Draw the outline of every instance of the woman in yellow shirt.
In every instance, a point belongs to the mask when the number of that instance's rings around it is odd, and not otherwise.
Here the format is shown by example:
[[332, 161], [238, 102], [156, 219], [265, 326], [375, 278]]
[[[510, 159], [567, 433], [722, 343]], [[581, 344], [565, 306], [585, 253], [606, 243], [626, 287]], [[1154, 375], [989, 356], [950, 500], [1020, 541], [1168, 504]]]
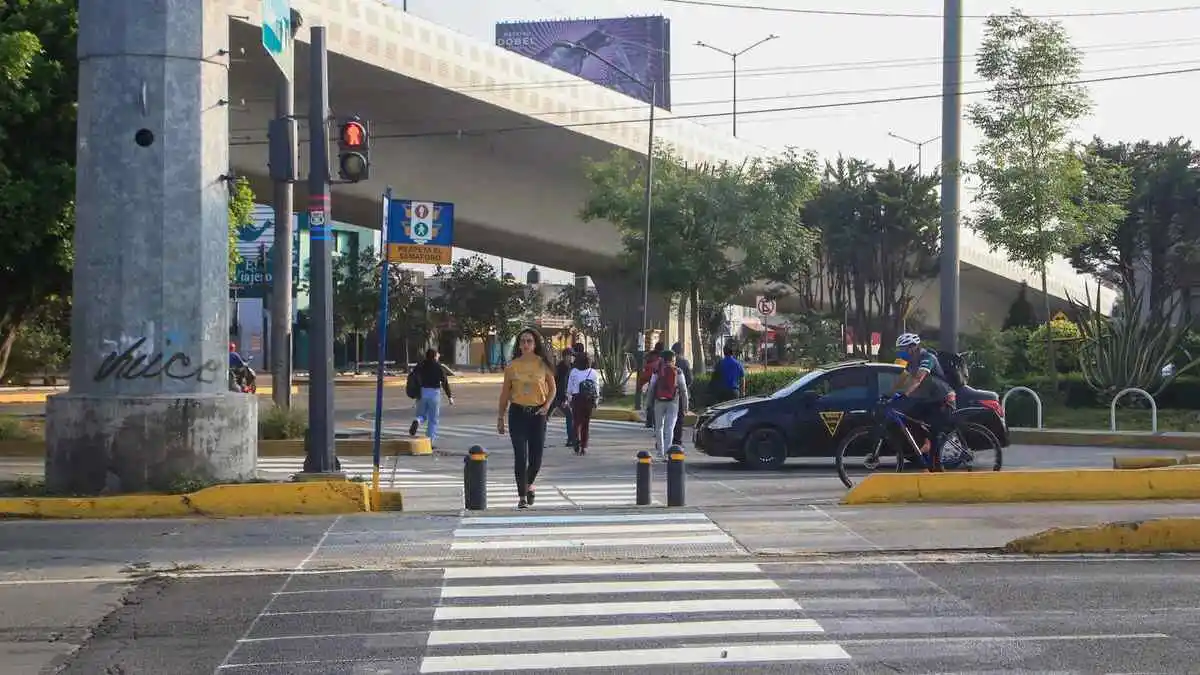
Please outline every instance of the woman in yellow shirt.
[[518, 508], [526, 508], [534, 502], [535, 494], [533, 485], [541, 465], [545, 443], [547, 416], [556, 394], [555, 373], [541, 335], [535, 329], [527, 328], [518, 334], [512, 360], [505, 370], [505, 375], [499, 401], [497, 429], [500, 434], [505, 434], [506, 424], [514, 450], [514, 468], [519, 499]]

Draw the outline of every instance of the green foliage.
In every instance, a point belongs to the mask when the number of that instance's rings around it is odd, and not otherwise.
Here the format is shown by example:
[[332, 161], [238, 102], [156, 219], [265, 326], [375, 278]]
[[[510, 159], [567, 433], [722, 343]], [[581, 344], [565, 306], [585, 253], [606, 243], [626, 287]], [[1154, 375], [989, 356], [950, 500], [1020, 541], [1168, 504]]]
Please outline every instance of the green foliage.
[[514, 335], [525, 325], [529, 325], [532, 315], [539, 311], [540, 295], [534, 289], [511, 278], [501, 279], [494, 266], [480, 256], [472, 256], [468, 258], [456, 260], [448, 270], [439, 267], [438, 274], [442, 281], [440, 293], [430, 299], [432, 307], [450, 320], [453, 329], [460, 338], [487, 338], [494, 333], [502, 342]]
[[26, 441], [35, 439], [35, 435], [21, 423], [20, 418], [9, 416], [0, 416], [0, 441]]
[[995, 330], [986, 322], [986, 318], [980, 315], [973, 318], [973, 332], [960, 335], [960, 349], [967, 354], [967, 360], [970, 370], [970, 386], [992, 390], [998, 387], [1009, 370], [1012, 354], [1010, 344], [1006, 341], [1004, 332]]
[[562, 289], [547, 304], [546, 309], [549, 314], [570, 319], [571, 324], [564, 332], [574, 331], [586, 336], [595, 336], [601, 328], [600, 309], [600, 301], [597, 292], [591, 288], [582, 288], [573, 284]]
[[607, 399], [614, 399], [623, 395], [627, 384], [633, 373], [622, 326], [614, 324], [600, 326], [596, 336], [595, 366], [601, 377], [601, 397]]
[[0, 6], [0, 374], [2, 378], [16, 332], [26, 317], [49, 297], [69, 293], [73, 260], [74, 205], [78, 63], [76, 56], [77, 17], [76, 3], [69, 0], [25, 0]]
[[[764, 396], [769, 395], [789, 384], [808, 371], [798, 369], [777, 369], [773, 370], [750, 372], [746, 374], [746, 396]], [[695, 376], [695, 392], [693, 392], [693, 408], [700, 410], [714, 403], [711, 396], [712, 388], [712, 373], [705, 376]]]
[[236, 273], [237, 266], [242, 260], [241, 256], [237, 249], [238, 233], [239, 228], [251, 224], [255, 197], [247, 179], [243, 177], [235, 180], [230, 187], [230, 197], [228, 206], [229, 220], [228, 229], [229, 263], [229, 276], [232, 280]]
[[789, 328], [787, 333], [788, 345], [796, 360], [808, 364], [816, 364], [834, 361], [844, 356], [844, 347], [842, 341], [840, 320], [814, 312], [804, 314], [788, 316]]
[[1035, 328], [1038, 322], [1033, 305], [1028, 299], [1028, 285], [1022, 281], [1017, 296], [1011, 304], [1003, 324], [1003, 329], [1008, 330], [1014, 328]]
[[[1178, 294], [1170, 295], [1162, 312], [1145, 313], [1144, 293], [1125, 286], [1122, 293], [1121, 314], [1109, 318], [1101, 312], [1098, 290], [1094, 307], [1089, 293], [1086, 305], [1079, 306], [1083, 318], [1079, 326], [1083, 337], [1079, 364], [1081, 372], [1088, 384], [1100, 394], [1110, 396], [1128, 387], [1138, 387], [1155, 395], [1178, 376], [1200, 365], [1200, 356], [1193, 358], [1165, 377], [1162, 372], [1180, 352], [1190, 323]], [[1183, 321], [1174, 320], [1181, 315], [1185, 317]]]
[[259, 416], [259, 439], [264, 440], [287, 440], [304, 439], [308, 429], [308, 420], [307, 411], [299, 408], [283, 408], [274, 406]]
[[47, 376], [59, 372], [67, 362], [70, 352], [69, 313], [66, 307], [67, 301], [60, 299], [47, 303], [34, 315], [23, 322], [17, 332], [8, 367], [8, 377], [35, 375]]
[[1008, 378], [1019, 378], [1027, 376], [1037, 370], [1030, 359], [1030, 352], [1028, 346], [1030, 336], [1034, 331], [1026, 327], [1017, 327], [1002, 331], [1000, 339], [1009, 357], [1004, 376]]
[[1054, 341], [1057, 368], [1059, 373], [1077, 372], [1083, 335], [1077, 323], [1067, 320], [1054, 320], [1030, 332], [1026, 345], [1029, 362], [1034, 369], [1043, 373], [1048, 372], [1050, 362], [1047, 352], [1047, 331], [1050, 331], [1050, 339]]
[[378, 325], [381, 282], [381, 259], [372, 246], [355, 251], [351, 250], [335, 257], [331, 270], [333, 302], [334, 331], [337, 336], [361, 336], [371, 331]]

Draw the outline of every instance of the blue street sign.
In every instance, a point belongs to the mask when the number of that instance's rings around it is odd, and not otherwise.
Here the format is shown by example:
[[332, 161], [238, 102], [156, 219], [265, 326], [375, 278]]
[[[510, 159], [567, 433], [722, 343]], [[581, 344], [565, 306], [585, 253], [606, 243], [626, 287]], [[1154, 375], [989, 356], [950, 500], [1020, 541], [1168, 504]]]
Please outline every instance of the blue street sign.
[[291, 11], [290, 0], [262, 0], [262, 42], [264, 47], [286, 77], [290, 80], [292, 76], [293, 64], [291, 27]]
[[452, 260], [454, 213], [454, 205], [450, 203], [407, 200], [391, 200], [388, 213], [387, 260], [393, 263], [410, 263], [448, 265]]

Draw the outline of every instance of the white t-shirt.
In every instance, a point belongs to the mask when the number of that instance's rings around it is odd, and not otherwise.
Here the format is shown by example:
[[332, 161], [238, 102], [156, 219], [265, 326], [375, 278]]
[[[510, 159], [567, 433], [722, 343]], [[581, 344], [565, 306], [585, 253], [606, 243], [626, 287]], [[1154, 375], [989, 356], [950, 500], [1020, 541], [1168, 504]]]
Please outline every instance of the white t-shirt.
[[599, 374], [593, 367], [586, 370], [580, 370], [573, 367], [569, 374], [567, 385], [567, 395], [572, 396], [579, 395], [580, 385], [584, 380], [592, 380], [596, 382], [598, 392], [599, 390]]

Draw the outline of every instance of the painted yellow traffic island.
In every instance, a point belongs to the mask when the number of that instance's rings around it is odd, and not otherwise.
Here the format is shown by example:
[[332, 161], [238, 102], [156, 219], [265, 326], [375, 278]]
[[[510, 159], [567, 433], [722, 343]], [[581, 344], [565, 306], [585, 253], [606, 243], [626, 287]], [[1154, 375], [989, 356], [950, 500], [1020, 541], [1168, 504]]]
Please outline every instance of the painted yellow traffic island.
[[1186, 518], [1165, 518], [1137, 521], [1105, 523], [1091, 526], [1049, 529], [1010, 541], [1004, 548], [1006, 553], [1027, 554], [1118, 553], [1135, 553], [1200, 552], [1200, 518]]
[[341, 480], [293, 482], [266, 482], [217, 485], [182, 494], [136, 494], [88, 497], [25, 496], [0, 497], [0, 518], [95, 519], [194, 517], [262, 517], [304, 515], [333, 515], [363, 513], [380, 510], [400, 510], [402, 502], [399, 493], [377, 493], [377, 499], [372, 500], [371, 483]]

